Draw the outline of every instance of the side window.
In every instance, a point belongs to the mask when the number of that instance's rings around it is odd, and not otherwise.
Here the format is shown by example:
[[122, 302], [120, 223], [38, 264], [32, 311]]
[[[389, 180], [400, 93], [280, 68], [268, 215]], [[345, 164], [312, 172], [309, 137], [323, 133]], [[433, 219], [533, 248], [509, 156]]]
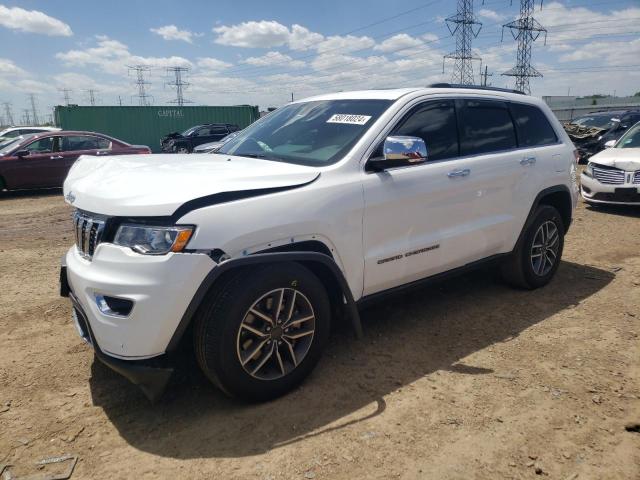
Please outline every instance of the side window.
[[202, 136], [209, 136], [210, 134], [210, 127], [204, 127], [197, 130], [195, 136], [201, 137]]
[[461, 155], [470, 155], [501, 151], [512, 149], [517, 146], [514, 126], [505, 102], [486, 100], [465, 100], [463, 109], [460, 113], [460, 123]]
[[228, 133], [228, 131], [226, 127], [224, 126], [212, 126], [210, 129], [212, 135], [223, 135]]
[[42, 130], [38, 129], [20, 129], [21, 135], [35, 133], [42, 133]]
[[54, 151], [54, 137], [47, 137], [35, 141], [31, 143], [24, 147], [24, 149], [29, 151], [33, 154], [42, 153], [50, 153]]
[[555, 132], [549, 122], [545, 114], [537, 107], [530, 105], [512, 103], [510, 106], [516, 126], [519, 146], [524, 147], [529, 147], [547, 145], [557, 143], [558, 140]]
[[112, 149], [112, 142], [109, 140], [105, 138], [100, 137], [96, 137], [97, 143], [97, 148], [101, 150], [108, 150]]
[[69, 151], [90, 150], [97, 149], [96, 137], [84, 136], [63, 136], [62, 139], [61, 151]]
[[450, 100], [432, 101], [421, 105], [417, 107], [405, 117], [399, 126], [395, 128], [392, 134], [397, 135], [412, 136], [422, 138], [425, 142], [428, 154], [428, 160], [440, 160], [458, 156], [459, 152], [457, 127], [454, 103]]

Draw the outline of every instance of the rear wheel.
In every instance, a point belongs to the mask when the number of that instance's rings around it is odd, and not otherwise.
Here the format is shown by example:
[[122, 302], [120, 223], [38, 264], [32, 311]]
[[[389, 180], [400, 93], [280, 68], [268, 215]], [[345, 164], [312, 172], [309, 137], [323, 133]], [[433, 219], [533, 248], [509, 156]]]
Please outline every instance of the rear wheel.
[[189, 153], [189, 151], [187, 147], [183, 146], [174, 146], [173, 148], [173, 152], [176, 153]]
[[261, 267], [242, 271], [230, 278], [214, 292], [197, 314], [194, 332], [194, 344], [197, 359], [204, 373], [227, 394], [250, 400], [266, 400], [280, 396], [297, 386], [315, 367], [328, 338], [330, 327], [330, 303], [323, 285], [313, 273], [299, 264], [288, 263]]
[[553, 278], [561, 260], [564, 243], [564, 225], [559, 213], [553, 206], [543, 205], [538, 208], [532, 220], [526, 228], [522, 241], [513, 253], [511, 257], [502, 267], [502, 274], [506, 281], [515, 286], [528, 289], [534, 289], [544, 286]]

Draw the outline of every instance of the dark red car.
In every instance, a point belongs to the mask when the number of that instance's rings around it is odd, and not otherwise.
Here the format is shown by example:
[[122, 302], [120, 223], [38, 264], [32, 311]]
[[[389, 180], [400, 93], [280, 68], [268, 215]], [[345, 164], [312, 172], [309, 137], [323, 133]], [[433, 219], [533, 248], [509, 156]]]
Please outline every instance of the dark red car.
[[75, 160], [82, 155], [93, 155], [97, 156], [110, 155], [139, 154], [148, 154], [152, 151], [146, 146], [135, 146], [108, 136], [92, 132], [74, 131], [58, 131], [28, 135], [18, 138], [13, 142], [0, 146], [0, 190], [5, 189], [9, 190], [54, 187], [61, 187], [68, 172]]

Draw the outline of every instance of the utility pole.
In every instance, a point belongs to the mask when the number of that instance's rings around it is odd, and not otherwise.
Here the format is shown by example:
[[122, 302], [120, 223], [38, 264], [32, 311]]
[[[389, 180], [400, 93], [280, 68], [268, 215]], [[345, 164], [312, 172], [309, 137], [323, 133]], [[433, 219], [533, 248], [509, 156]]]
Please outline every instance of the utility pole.
[[515, 89], [523, 92], [527, 94], [531, 93], [529, 81], [530, 77], [540, 77], [544, 76], [531, 65], [532, 45], [544, 32], [545, 42], [546, 46], [547, 31], [533, 16], [535, 0], [520, 0], [520, 15], [518, 19], [503, 25], [502, 37], [504, 33], [504, 28], [508, 28], [512, 34], [513, 38], [518, 41], [517, 58], [515, 67], [501, 74], [515, 77]]
[[118, 96], [118, 102], [119, 106], [122, 106], [122, 98], [119, 94]]
[[185, 89], [189, 86], [189, 83], [184, 81], [182, 76], [189, 72], [189, 67], [183, 67], [176, 66], [172, 67], [167, 67], [167, 75], [174, 74], [174, 80], [166, 84], [176, 89], [176, 98], [167, 102], [177, 104], [178, 106], [182, 106], [186, 103], [193, 103], [192, 101], [184, 98], [183, 91]]
[[151, 69], [147, 66], [141, 65], [135, 65], [133, 66], [129, 66], [129, 73], [135, 72], [136, 78], [134, 83], [137, 87], [138, 94], [134, 96], [138, 97], [138, 102], [140, 106], [149, 106], [154, 97], [146, 93], [146, 86], [151, 84], [144, 79], [144, 73], [149, 71]]
[[63, 93], [65, 105], [68, 106], [69, 106], [71, 102], [71, 98], [70, 95], [72, 91], [72, 90], [67, 88], [63, 88], [58, 90], [62, 93]]
[[448, 54], [443, 57], [443, 74], [446, 59], [455, 59], [454, 68], [452, 74], [452, 82], [465, 85], [474, 85], [473, 67], [472, 62], [481, 58], [473, 56], [471, 45], [473, 38], [477, 37], [483, 24], [474, 17], [473, 10], [473, 0], [457, 0], [457, 13], [445, 19], [446, 24], [452, 36], [456, 37], [456, 50]]
[[3, 102], [3, 105], [5, 114], [5, 118], [7, 122], [8, 125], [13, 125], [14, 123], [13, 115], [12, 110], [12, 104], [9, 102]]
[[485, 66], [484, 73], [481, 72], [481, 86], [490, 86], [491, 84], [487, 82], [488, 78], [488, 77], [493, 76], [493, 73], [488, 73], [488, 68], [486, 64]]
[[291, 102], [294, 102], [294, 94], [295, 93], [291, 92]]
[[30, 102], [31, 105], [32, 119], [34, 125], [39, 125], [39, 122], [37, 114], [36, 104], [35, 99], [35, 95], [32, 93], [28, 95]]

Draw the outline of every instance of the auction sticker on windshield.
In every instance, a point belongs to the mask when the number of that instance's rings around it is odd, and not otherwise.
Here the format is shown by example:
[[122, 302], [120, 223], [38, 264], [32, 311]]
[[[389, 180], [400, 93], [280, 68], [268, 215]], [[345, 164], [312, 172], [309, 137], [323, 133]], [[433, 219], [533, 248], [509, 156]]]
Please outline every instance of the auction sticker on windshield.
[[371, 116], [364, 115], [350, 114], [333, 114], [327, 121], [327, 123], [339, 123], [346, 124], [363, 125], [367, 123]]

